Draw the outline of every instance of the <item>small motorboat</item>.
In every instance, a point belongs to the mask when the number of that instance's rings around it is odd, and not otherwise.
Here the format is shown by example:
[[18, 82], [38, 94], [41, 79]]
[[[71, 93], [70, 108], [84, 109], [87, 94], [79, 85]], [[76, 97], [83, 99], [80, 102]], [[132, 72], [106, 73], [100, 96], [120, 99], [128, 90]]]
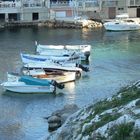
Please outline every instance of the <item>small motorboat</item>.
[[57, 70], [53, 71], [47, 71], [46, 69], [46, 71], [43, 69], [34, 69], [30, 70], [26, 68], [25, 70], [25, 67], [22, 71], [23, 75], [29, 75], [33, 77], [43, 79], [54, 80], [58, 83], [65, 83], [75, 81], [78, 76], [76, 73], [77, 72], [70, 72]]
[[89, 70], [89, 68], [84, 66], [80, 64], [74, 63], [56, 63], [49, 61], [45, 62], [40, 62], [32, 63], [24, 64], [23, 66], [24, 68], [33, 69], [37, 69], [52, 70], [58, 70], [65, 71], [81, 73], [83, 71], [88, 72]]
[[28, 63], [41, 62], [49, 61], [60, 62], [80, 62], [80, 57], [78, 55], [74, 54], [71, 56], [55, 56], [51, 55], [53, 56], [40, 55], [26, 54], [21, 53], [20, 55], [21, 57], [22, 62], [24, 63]]
[[56, 56], [56, 55], [60, 55], [62, 56], [66, 55], [69, 56], [74, 53], [78, 54], [80, 56], [81, 60], [89, 60], [90, 53], [91, 47], [91, 45], [41, 45], [36, 42], [38, 41], [35, 41], [36, 48], [36, 52], [37, 52], [42, 55], [52, 55], [52, 54]]
[[64, 87], [64, 85], [60, 84], [59, 85], [56, 81], [52, 80], [46, 80], [42, 79], [34, 78], [30, 76], [18, 76], [13, 78], [15, 78], [15, 82], [12, 78], [12, 81], [11, 79], [6, 82], [3, 82], [1, 85], [4, 89], [10, 91], [20, 93], [54, 93], [56, 91], [56, 87], [61, 88], [59, 89], [63, 89]]
[[140, 30], [140, 23], [137, 22], [129, 18], [128, 14], [124, 13], [126, 14], [121, 14], [116, 16], [116, 19], [113, 20], [109, 22], [105, 22], [104, 25], [105, 29], [109, 31], [127, 31], [136, 30]]

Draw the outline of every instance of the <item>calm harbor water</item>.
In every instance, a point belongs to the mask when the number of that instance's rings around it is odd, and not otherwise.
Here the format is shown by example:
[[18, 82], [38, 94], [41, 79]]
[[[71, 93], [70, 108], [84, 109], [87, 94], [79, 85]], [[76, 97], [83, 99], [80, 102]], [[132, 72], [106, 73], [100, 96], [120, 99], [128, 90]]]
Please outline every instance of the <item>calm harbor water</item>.
[[0, 140], [37, 140], [49, 133], [47, 131], [48, 128], [47, 121], [43, 117], [49, 116], [54, 110], [61, 109], [66, 104], [70, 104], [74, 103], [81, 107], [97, 101], [104, 98], [109, 97], [117, 92], [121, 87], [140, 79], [140, 31], [124, 32], [107, 32], [102, 29], [94, 30], [96, 31], [91, 30], [61, 29], [33, 28], [22, 28], [18, 29], [14, 29], [10, 29], [0, 30], [0, 80], [1, 82], [6, 80], [6, 71], [18, 71], [22, 65], [20, 58], [20, 52], [29, 53], [35, 53], [35, 48], [34, 41], [36, 40], [40, 42], [40, 44], [88, 44], [92, 45], [90, 61], [89, 68], [90, 66], [90, 72], [84, 73], [80, 79], [75, 82], [68, 83], [63, 91], [58, 91], [56, 95], [46, 94], [35, 94], [21, 95], [9, 92], [4, 92], [0, 86]]

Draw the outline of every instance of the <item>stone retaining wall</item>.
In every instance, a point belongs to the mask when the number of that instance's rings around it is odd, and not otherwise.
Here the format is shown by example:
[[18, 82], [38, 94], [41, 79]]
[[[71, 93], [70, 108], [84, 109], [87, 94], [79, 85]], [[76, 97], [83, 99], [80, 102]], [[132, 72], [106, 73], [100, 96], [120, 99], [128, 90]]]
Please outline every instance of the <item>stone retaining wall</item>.
[[59, 20], [61, 21], [55, 20], [48, 20], [44, 21], [40, 21], [28, 22], [23, 22], [19, 21], [21, 22], [17, 21], [9, 22], [4, 23], [4, 27], [42, 27], [57, 28], [80, 28], [78, 29], [83, 28], [95, 28], [102, 27], [102, 23], [89, 20], [85, 21], [87, 22], [79, 21], [63, 21]]

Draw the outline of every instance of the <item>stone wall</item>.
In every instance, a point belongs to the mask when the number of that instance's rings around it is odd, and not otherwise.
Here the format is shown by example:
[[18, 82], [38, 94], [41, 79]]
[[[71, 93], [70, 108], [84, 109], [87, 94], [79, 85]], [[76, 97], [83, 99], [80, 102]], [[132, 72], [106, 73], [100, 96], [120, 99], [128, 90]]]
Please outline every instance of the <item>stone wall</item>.
[[70, 21], [54, 20], [44, 20], [46, 21], [42, 21], [26, 22], [21, 22], [15, 21], [11, 22], [7, 22], [3, 25], [6, 27], [30, 27], [34, 26], [38, 27], [42, 27], [45, 26], [43, 27], [56, 28], [80, 28], [78, 29], [83, 28], [97, 28], [102, 27], [102, 23], [90, 20], [86, 20], [85, 22], [85, 20], [75, 21]]

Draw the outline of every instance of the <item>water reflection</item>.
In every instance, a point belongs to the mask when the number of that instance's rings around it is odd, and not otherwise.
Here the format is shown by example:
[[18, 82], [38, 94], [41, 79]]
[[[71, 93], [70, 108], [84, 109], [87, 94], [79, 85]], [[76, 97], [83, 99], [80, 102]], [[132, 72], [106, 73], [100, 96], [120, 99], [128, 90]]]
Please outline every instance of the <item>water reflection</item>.
[[65, 89], [69, 92], [71, 93], [74, 92], [75, 88], [75, 82], [70, 82], [65, 84]]

